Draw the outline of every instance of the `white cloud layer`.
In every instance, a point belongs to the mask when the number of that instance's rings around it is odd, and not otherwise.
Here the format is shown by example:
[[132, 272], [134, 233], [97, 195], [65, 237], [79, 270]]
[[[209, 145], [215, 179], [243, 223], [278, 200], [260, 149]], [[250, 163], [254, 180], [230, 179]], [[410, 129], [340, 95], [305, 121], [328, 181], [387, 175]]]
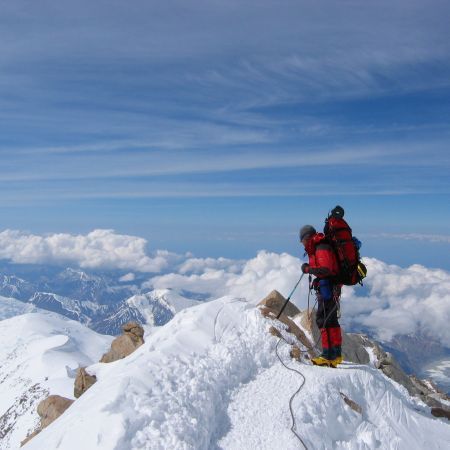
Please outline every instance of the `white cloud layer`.
[[[444, 270], [430, 269], [416, 264], [406, 268], [388, 264], [372, 258], [364, 258], [370, 272], [364, 287], [344, 287], [342, 299], [342, 324], [355, 330], [368, 328], [381, 340], [389, 341], [396, 334], [410, 334], [418, 332], [428, 335], [450, 348], [450, 274]], [[203, 271], [186, 274], [181, 272], [166, 274], [152, 278], [147, 285], [157, 288], [183, 289], [216, 297], [227, 294], [243, 297], [253, 302], [257, 302], [266, 296], [273, 288], [278, 290], [287, 297], [301, 274], [301, 260], [288, 254], [278, 254], [261, 251], [256, 257], [248, 261], [237, 271], [237, 266], [230, 261], [228, 267], [224, 264], [218, 267], [219, 260], [203, 260]], [[301, 309], [307, 306], [308, 288], [305, 279], [293, 296], [293, 300]], [[188, 267], [191, 263], [188, 259], [181, 267]], [[316, 300], [312, 295], [311, 304]]]
[[[161, 273], [150, 278], [142, 287], [147, 289], [167, 288], [198, 293], [212, 299], [225, 295], [243, 297], [252, 302], [257, 303], [275, 288], [287, 297], [300, 276], [302, 260], [286, 253], [278, 254], [260, 250], [255, 258], [245, 261], [222, 258], [194, 258], [191, 254], [181, 255], [162, 250], [147, 253], [147, 241], [140, 237], [116, 234], [111, 230], [95, 230], [86, 235], [57, 234], [45, 236], [35, 235], [12, 230], [0, 232], [0, 259], [7, 259], [14, 263], [71, 264], [90, 269], [119, 269], [131, 272], [123, 276], [121, 281], [132, 281], [136, 272]], [[364, 258], [370, 272], [364, 287], [344, 287], [342, 299], [343, 325], [354, 330], [368, 329], [380, 339], [388, 341], [397, 334], [401, 335], [419, 332], [430, 336], [450, 349], [450, 272], [438, 269], [431, 269], [418, 265], [403, 268], [371, 258]], [[307, 308], [308, 286], [304, 279], [291, 299], [301, 308]], [[311, 306], [315, 299], [312, 295]]]
[[97, 229], [86, 235], [74, 235], [62, 233], [45, 236], [35, 235], [14, 230], [6, 230], [0, 233], [0, 259], [6, 259], [16, 263], [44, 264], [55, 263], [76, 264], [83, 268], [97, 269], [101, 268], [110, 269], [136, 270], [142, 272], [159, 272], [166, 268], [177, 256], [166, 251], [158, 251], [152, 256], [148, 256], [146, 252], [147, 241], [140, 237], [116, 234], [113, 230], [107, 230]]
[[343, 297], [343, 303], [349, 322], [355, 326], [361, 324], [374, 330], [380, 339], [389, 340], [396, 334], [409, 334], [420, 332], [432, 337], [446, 346], [450, 348], [450, 329], [448, 325], [450, 321], [450, 274], [444, 270], [436, 269], [429, 269], [420, 265], [415, 265], [405, 268], [387, 264], [375, 259], [367, 258], [366, 260], [370, 275], [366, 283], [368, 289], [363, 295], [354, 288], [348, 290]]

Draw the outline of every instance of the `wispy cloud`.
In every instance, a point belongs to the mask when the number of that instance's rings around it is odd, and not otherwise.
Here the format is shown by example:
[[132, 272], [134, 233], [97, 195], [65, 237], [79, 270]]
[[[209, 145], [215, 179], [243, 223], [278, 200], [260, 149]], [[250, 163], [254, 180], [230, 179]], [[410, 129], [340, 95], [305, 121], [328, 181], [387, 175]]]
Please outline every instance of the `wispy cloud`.
[[[78, 179], [117, 177], [152, 176], [178, 174], [225, 172], [274, 168], [336, 166], [386, 166], [384, 167], [419, 165], [443, 167], [450, 163], [449, 159], [444, 155], [438, 159], [431, 158], [432, 153], [440, 154], [445, 143], [441, 142], [428, 143], [427, 153], [423, 153], [424, 144], [416, 143], [407, 146], [388, 141], [377, 144], [359, 145], [346, 145], [330, 147], [314, 148], [310, 145], [300, 145], [274, 151], [271, 147], [265, 146], [271, 140], [263, 134], [233, 134], [226, 136], [226, 132], [222, 131], [194, 148], [187, 147], [180, 150], [181, 141], [176, 141], [166, 150], [158, 149], [158, 142], [142, 141], [86, 144], [73, 146], [41, 148], [36, 150], [20, 150], [7, 157], [5, 164], [10, 166], [11, 170], [4, 170], [0, 175], [0, 180], [7, 181]], [[244, 146], [250, 142], [254, 144], [258, 142], [260, 146]], [[215, 150], [209, 147], [216, 141]]]
[[[268, 197], [290, 197], [304, 204], [306, 198], [346, 196], [396, 196], [424, 194], [428, 203], [436, 194], [449, 195], [448, 181], [450, 128], [447, 123], [450, 70], [449, 3], [439, 0], [427, 4], [414, 0], [355, 2], [280, 0], [209, 2], [203, 0], [159, 2], [137, 0], [129, 4], [106, 1], [45, 1], [37, 3], [10, 2], [3, 4], [0, 22], [0, 136], [0, 206], [15, 206], [24, 216], [8, 215], [9, 227], [32, 227], [34, 222], [25, 213], [22, 206], [56, 205], [41, 222], [62, 221], [57, 206], [78, 204], [67, 212], [69, 221], [86, 224], [84, 229], [99, 228], [88, 213], [90, 203], [100, 208], [115, 203], [108, 220], [118, 220], [129, 203], [149, 213], [158, 198], [251, 197]], [[106, 227], [117, 227], [117, 223], [101, 223]]]
[[450, 244], [450, 235], [427, 234], [413, 233], [380, 233], [376, 234], [366, 234], [365, 236], [373, 238], [380, 238], [397, 239], [418, 241], [425, 241], [437, 243], [441, 243]]

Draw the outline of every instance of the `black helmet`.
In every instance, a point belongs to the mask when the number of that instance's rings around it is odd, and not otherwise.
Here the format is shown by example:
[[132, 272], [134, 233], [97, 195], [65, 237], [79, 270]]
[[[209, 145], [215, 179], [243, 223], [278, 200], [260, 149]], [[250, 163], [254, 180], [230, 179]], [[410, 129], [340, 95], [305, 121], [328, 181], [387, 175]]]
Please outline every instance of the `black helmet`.
[[300, 236], [300, 241], [304, 241], [303, 240], [307, 235], [311, 235], [316, 234], [316, 229], [311, 225], [305, 225], [300, 229], [299, 238]]
[[331, 211], [330, 216], [332, 217], [339, 218], [343, 218], [344, 216], [344, 209], [340, 206], [338, 205]]

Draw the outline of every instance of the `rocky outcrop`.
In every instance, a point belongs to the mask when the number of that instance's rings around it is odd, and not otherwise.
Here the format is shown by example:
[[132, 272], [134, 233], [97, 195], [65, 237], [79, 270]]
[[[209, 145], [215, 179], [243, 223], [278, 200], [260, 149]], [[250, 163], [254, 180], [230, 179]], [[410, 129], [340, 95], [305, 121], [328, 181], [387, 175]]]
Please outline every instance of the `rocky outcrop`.
[[74, 384], [74, 394], [75, 398], [78, 398], [92, 386], [97, 380], [96, 375], [90, 375], [86, 370], [86, 368], [78, 368], [77, 373]]
[[50, 424], [54, 421], [66, 411], [74, 401], [57, 395], [52, 395], [47, 398], [39, 403], [37, 410], [38, 414], [40, 417], [40, 426], [21, 443], [21, 447], [25, 444]]
[[447, 410], [441, 407], [436, 407], [431, 409], [431, 414], [436, 417], [441, 418], [445, 418], [450, 421], [450, 410], [447, 409]]
[[[358, 364], [369, 364], [372, 360], [374, 365], [388, 377], [405, 387], [410, 395], [417, 397], [433, 409], [435, 417], [448, 417], [450, 413], [448, 405], [450, 398], [445, 394], [439, 391], [433, 383], [427, 380], [421, 380], [413, 376], [407, 375], [391, 353], [387, 352], [378, 344], [362, 334], [350, 333], [343, 332], [343, 340], [342, 349], [344, 360]], [[288, 328], [277, 326], [275, 320], [269, 330], [272, 335], [287, 340], [282, 331], [290, 332], [305, 347], [310, 358], [315, 356], [321, 351], [320, 332], [316, 324], [315, 311], [299, 311], [295, 314], [296, 307], [291, 304], [292, 308], [286, 308], [287, 312], [282, 314], [279, 319]], [[277, 291], [273, 292], [259, 303], [261, 312], [265, 317], [274, 320], [285, 300]], [[291, 347], [291, 357], [298, 359], [298, 355], [305, 354], [297, 346], [297, 350]], [[294, 314], [293, 319], [287, 316]], [[350, 405], [343, 396], [345, 402]]]
[[[289, 313], [296, 315], [300, 314], [298, 308], [288, 302], [288, 305], [278, 320], [287, 326], [286, 331], [294, 335], [297, 340], [305, 347], [310, 358], [315, 357], [316, 353], [310, 341], [303, 331], [292, 319], [288, 317]], [[266, 298], [259, 303], [261, 314], [266, 317], [271, 319], [275, 319], [286, 300], [278, 291], [272, 291]], [[282, 337], [282, 333], [275, 327], [271, 327], [274, 329], [269, 331], [273, 334]]]
[[[129, 322], [122, 326], [123, 334], [117, 338], [112, 342], [110, 350], [102, 356], [100, 362], [108, 363], [122, 359], [134, 352], [139, 347], [144, 343], [144, 330], [137, 322]], [[64, 412], [74, 401], [56, 395], [52, 395], [39, 404], [37, 411], [41, 419], [41, 423], [38, 429], [28, 436], [21, 444], [22, 446], [35, 436]], [[92, 386], [97, 380], [96, 376], [88, 373], [84, 367], [80, 367], [77, 371], [74, 386], [74, 397], [78, 398]], [[0, 424], [3, 417], [3, 415], [0, 419]], [[0, 431], [0, 438], [2, 434]]]
[[[274, 290], [257, 305], [262, 306], [268, 308], [276, 317], [281, 310], [286, 300], [278, 291]], [[293, 317], [301, 312], [294, 304], [289, 301], [287, 305], [283, 311], [283, 315]]]
[[[343, 333], [343, 337], [342, 350], [344, 359], [351, 362], [363, 364], [368, 364], [370, 361], [370, 357], [365, 347], [370, 345], [370, 342], [368, 338], [359, 334]], [[321, 339], [320, 332], [316, 324], [316, 310], [308, 311], [305, 310], [296, 315], [293, 320], [301, 326], [309, 335], [315, 344], [316, 350], [320, 351], [321, 343]]]
[[[144, 343], [143, 337], [144, 335], [143, 327], [135, 322], [129, 322], [122, 327], [124, 333], [112, 342], [110, 350], [102, 356], [100, 362], [105, 363], [113, 362], [124, 358], [132, 353]], [[95, 376], [88, 373], [85, 368], [78, 368], [74, 386], [74, 396], [78, 398], [97, 381]]]
[[105, 354], [101, 358], [100, 362], [105, 363], [113, 362], [124, 358], [132, 353], [144, 343], [144, 331], [142, 327], [135, 322], [129, 322], [122, 327], [124, 333], [113, 341], [111, 345], [111, 349]]
[[41, 428], [45, 428], [67, 410], [74, 401], [57, 395], [51, 395], [46, 399], [41, 402], [38, 406], [37, 411], [41, 419]]
[[368, 351], [366, 349], [371, 343], [367, 337], [363, 335], [359, 334], [349, 333], [343, 333], [343, 338], [342, 349], [344, 360], [360, 364], [369, 364], [370, 358]]
[[301, 360], [302, 353], [299, 347], [295, 345], [292, 345], [290, 351], [290, 357], [299, 361]]
[[362, 415], [363, 411], [361, 406], [354, 401], [349, 398], [348, 396], [341, 392], [340, 391], [340, 395], [341, 397], [348, 406], [354, 411]]

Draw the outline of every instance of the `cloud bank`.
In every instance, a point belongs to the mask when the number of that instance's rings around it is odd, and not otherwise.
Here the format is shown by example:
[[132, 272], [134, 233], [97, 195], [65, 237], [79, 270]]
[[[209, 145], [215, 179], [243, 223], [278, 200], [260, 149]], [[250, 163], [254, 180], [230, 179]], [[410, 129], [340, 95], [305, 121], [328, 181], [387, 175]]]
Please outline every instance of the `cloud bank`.
[[14, 263], [43, 264], [76, 264], [82, 268], [93, 269], [114, 269], [135, 270], [141, 272], [159, 272], [169, 266], [177, 256], [166, 251], [158, 251], [150, 257], [146, 251], [147, 243], [145, 239], [134, 236], [117, 234], [112, 230], [97, 229], [86, 235], [74, 235], [62, 233], [43, 236], [35, 235], [14, 230], [6, 230], [0, 233], [0, 259], [6, 259]]
[[[370, 272], [364, 287], [344, 287], [342, 298], [343, 326], [354, 331], [369, 329], [380, 340], [389, 341], [396, 335], [404, 335], [418, 333], [430, 336], [443, 345], [450, 348], [450, 330], [448, 326], [450, 322], [450, 273], [439, 269], [431, 269], [418, 265], [413, 265], [407, 268], [387, 264], [374, 258], [364, 258]], [[205, 267], [203, 272], [183, 273], [171, 273], [154, 277], [147, 283], [147, 287], [182, 289], [207, 294], [212, 298], [227, 294], [245, 298], [256, 303], [275, 288], [287, 297], [301, 274], [301, 260], [288, 254], [278, 254], [261, 251], [256, 257], [244, 263], [239, 271], [232, 262], [219, 268], [215, 267], [218, 262]], [[308, 289], [305, 279], [291, 299], [302, 309], [307, 307]], [[315, 302], [314, 294], [311, 298], [311, 305]], [[183, 266], [189, 265], [189, 260]]]
[[[213, 299], [225, 295], [232, 295], [257, 303], [275, 288], [287, 298], [301, 274], [302, 260], [286, 253], [278, 254], [261, 250], [254, 258], [246, 261], [223, 258], [196, 258], [189, 254], [181, 255], [162, 250], [148, 252], [146, 240], [140, 237], [118, 234], [111, 230], [95, 230], [85, 235], [58, 234], [42, 236], [11, 230], [0, 232], [0, 258], [16, 263], [47, 264], [73, 264], [88, 269], [117, 269], [125, 271], [120, 281], [134, 281], [134, 272], [149, 272], [149, 279], [141, 287], [147, 290], [165, 288], [202, 294], [205, 298]], [[406, 268], [388, 264], [373, 258], [364, 258], [370, 272], [364, 287], [345, 287], [342, 296], [342, 324], [353, 331], [368, 330], [381, 340], [389, 341], [396, 335], [420, 333], [431, 337], [450, 349], [450, 272], [438, 269], [430, 269], [417, 264]], [[291, 299], [302, 309], [307, 308], [308, 284], [304, 279]], [[311, 307], [315, 300], [311, 295]]]

